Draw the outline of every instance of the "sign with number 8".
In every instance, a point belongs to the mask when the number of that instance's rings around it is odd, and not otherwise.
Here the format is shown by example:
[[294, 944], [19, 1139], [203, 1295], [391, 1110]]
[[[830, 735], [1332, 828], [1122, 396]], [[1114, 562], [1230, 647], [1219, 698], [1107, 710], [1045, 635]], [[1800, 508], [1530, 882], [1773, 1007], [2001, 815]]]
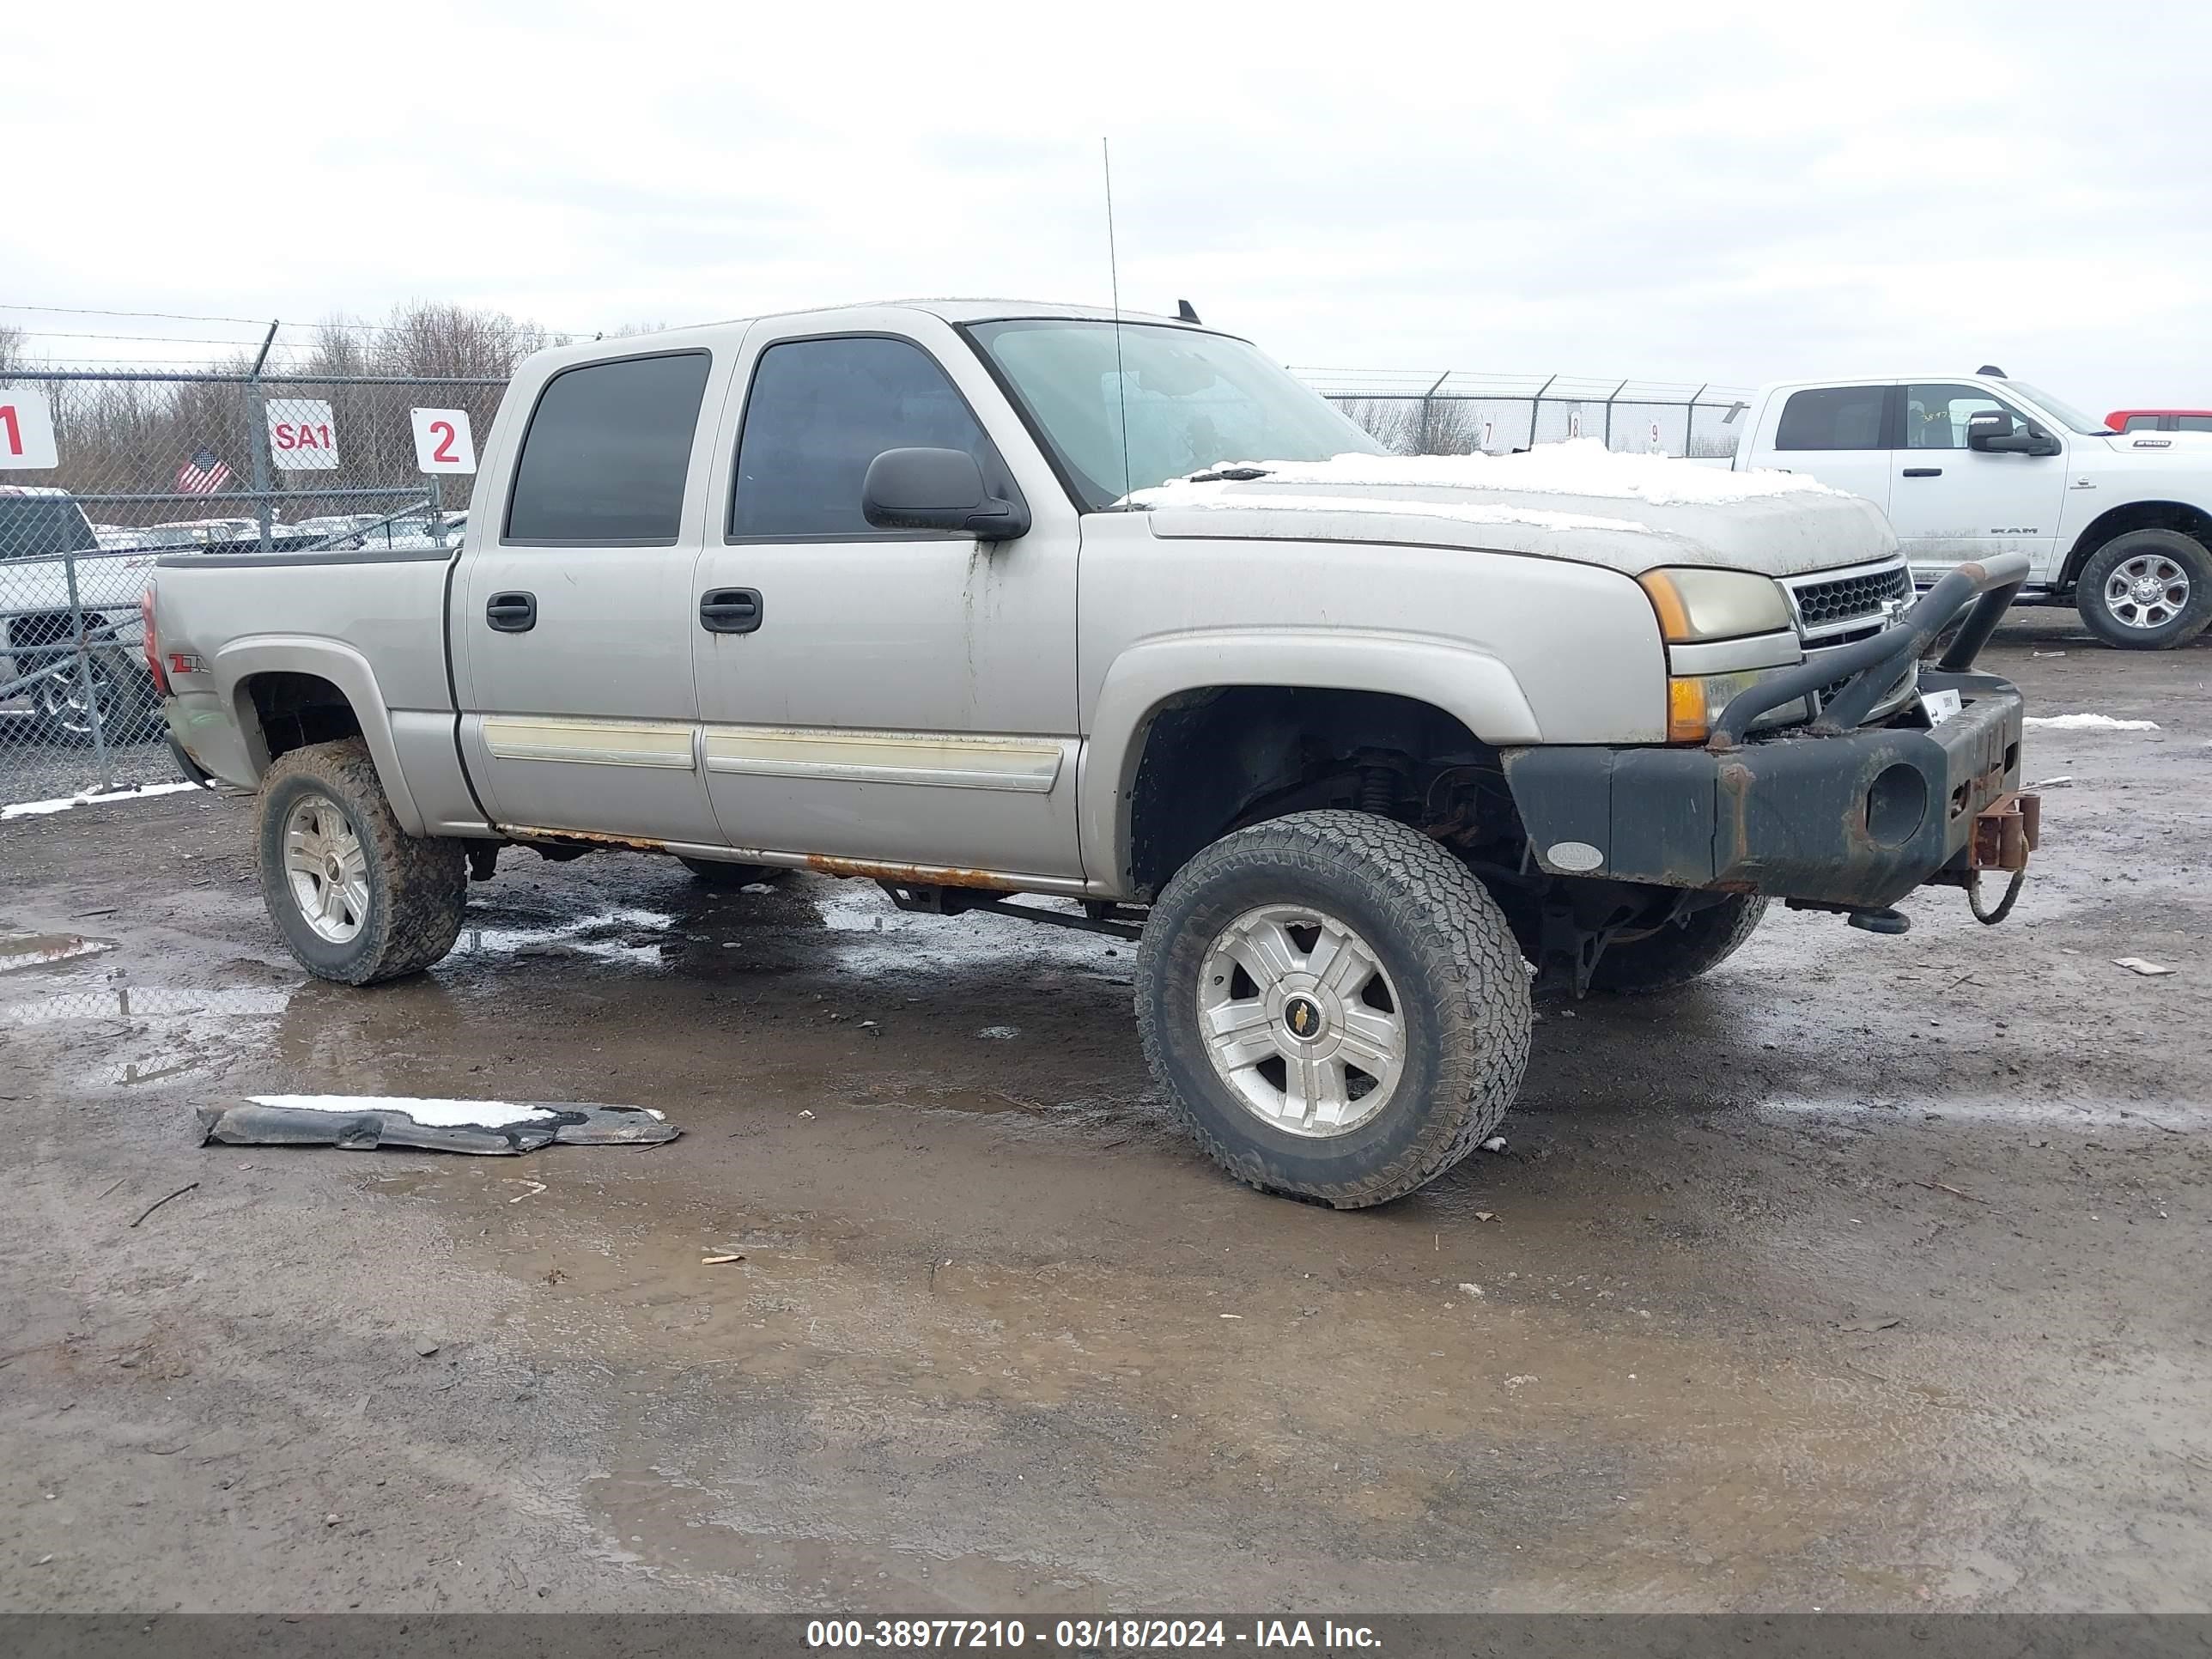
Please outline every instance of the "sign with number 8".
[[410, 413], [419, 471], [425, 473], [474, 473], [477, 467], [467, 411], [457, 410], [412, 409]]

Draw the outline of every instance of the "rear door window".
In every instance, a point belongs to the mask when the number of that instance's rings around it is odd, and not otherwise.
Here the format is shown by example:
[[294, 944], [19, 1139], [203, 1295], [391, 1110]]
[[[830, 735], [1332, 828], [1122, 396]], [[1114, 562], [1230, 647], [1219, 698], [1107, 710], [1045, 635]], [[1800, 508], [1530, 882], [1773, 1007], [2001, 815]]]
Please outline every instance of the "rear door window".
[[746, 400], [728, 520], [728, 538], [737, 540], [849, 540], [935, 533], [881, 530], [868, 524], [862, 511], [862, 487], [870, 464], [886, 449], [918, 447], [959, 449], [974, 454], [993, 493], [1013, 493], [1005, 466], [962, 395], [934, 359], [910, 341], [882, 336], [849, 336], [788, 341], [769, 346], [759, 358]]
[[2198, 432], [2212, 432], [2212, 416], [2202, 415], [2183, 415], [2174, 417], [2173, 429]]
[[1883, 414], [1888, 388], [1878, 386], [1814, 388], [1792, 393], [1783, 409], [1773, 446], [1777, 451], [1857, 451], [1882, 449]]
[[678, 539], [693, 441], [710, 361], [707, 353], [692, 351], [583, 365], [557, 373], [542, 391], [523, 440], [508, 507], [504, 542], [534, 545], [670, 545]]

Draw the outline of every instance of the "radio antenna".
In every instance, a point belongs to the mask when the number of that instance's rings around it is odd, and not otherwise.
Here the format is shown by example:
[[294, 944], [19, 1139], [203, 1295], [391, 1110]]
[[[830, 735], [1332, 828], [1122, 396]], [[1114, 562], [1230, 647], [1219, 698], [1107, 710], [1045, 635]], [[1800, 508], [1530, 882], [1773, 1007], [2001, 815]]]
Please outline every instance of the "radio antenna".
[[1102, 163], [1103, 171], [1106, 218], [1109, 241], [1109, 272], [1116, 363], [1116, 385], [1124, 474], [1124, 501], [1131, 492], [1132, 474], [1127, 416], [1127, 383], [1122, 355], [1121, 319], [1118, 285], [1118, 262], [1115, 234], [1109, 143], [1108, 138], [1102, 136]]

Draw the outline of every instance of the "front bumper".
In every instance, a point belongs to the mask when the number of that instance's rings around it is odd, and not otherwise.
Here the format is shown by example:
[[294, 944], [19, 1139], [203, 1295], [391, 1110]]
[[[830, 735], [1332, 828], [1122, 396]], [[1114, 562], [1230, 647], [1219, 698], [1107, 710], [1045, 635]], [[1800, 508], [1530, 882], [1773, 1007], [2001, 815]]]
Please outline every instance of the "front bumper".
[[1882, 908], [1948, 870], [1960, 880], [1972, 866], [1976, 816], [2018, 787], [2024, 702], [2014, 686], [1993, 676], [1924, 667], [1920, 690], [1958, 690], [1964, 708], [1941, 726], [1917, 725], [1917, 710], [1838, 736], [1778, 736], [1717, 753], [1704, 749], [1542, 747], [1505, 750], [1504, 770], [1537, 862], [1549, 873], [1764, 895], [1854, 908]]

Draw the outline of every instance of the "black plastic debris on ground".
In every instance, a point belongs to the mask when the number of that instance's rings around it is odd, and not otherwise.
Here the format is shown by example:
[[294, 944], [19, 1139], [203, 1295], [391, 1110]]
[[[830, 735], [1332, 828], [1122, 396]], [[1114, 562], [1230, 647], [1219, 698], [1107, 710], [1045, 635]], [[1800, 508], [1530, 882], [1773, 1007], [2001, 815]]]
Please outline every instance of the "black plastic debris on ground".
[[[332, 1146], [346, 1150], [373, 1150], [385, 1146], [483, 1155], [518, 1155], [557, 1142], [571, 1145], [660, 1145], [677, 1139], [682, 1131], [656, 1115], [641, 1108], [599, 1103], [486, 1102], [488, 1122], [472, 1123], [444, 1121], [420, 1122], [406, 1110], [404, 1100], [341, 1102], [308, 1107], [248, 1098], [228, 1105], [195, 1108], [203, 1144]], [[526, 1109], [528, 1117], [508, 1117]]]

